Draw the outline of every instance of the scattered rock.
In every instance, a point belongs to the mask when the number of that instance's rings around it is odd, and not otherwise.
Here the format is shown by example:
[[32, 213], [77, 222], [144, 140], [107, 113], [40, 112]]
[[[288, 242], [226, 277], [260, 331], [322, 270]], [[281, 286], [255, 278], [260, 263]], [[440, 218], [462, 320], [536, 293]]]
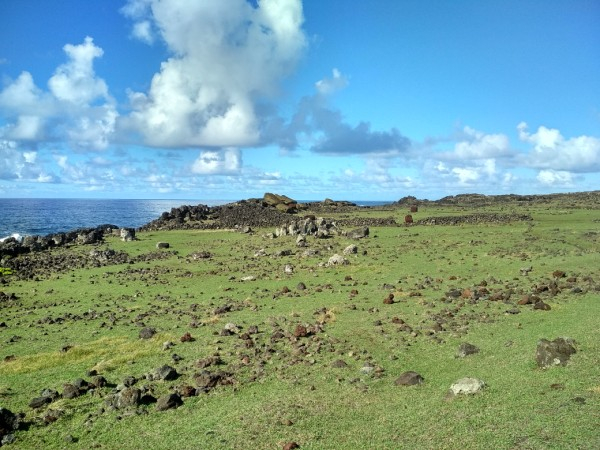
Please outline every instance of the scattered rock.
[[170, 409], [174, 409], [182, 405], [183, 405], [183, 401], [179, 395], [175, 393], [171, 393], [162, 396], [158, 398], [156, 405], [156, 411], [164, 411]]
[[344, 361], [340, 359], [339, 359], [335, 361], [331, 364], [332, 369], [333, 368], [344, 368], [348, 367], [348, 364]]
[[533, 269], [533, 267], [532, 266], [528, 266], [526, 267], [521, 267], [520, 270], [520, 274], [523, 276], [527, 276]]
[[69, 383], [65, 383], [63, 386], [63, 390], [62, 397], [66, 399], [71, 399], [75, 398], [79, 396], [83, 393], [81, 389], [73, 384]]
[[401, 385], [406, 386], [417, 385], [423, 383], [424, 379], [419, 373], [412, 371], [407, 371], [400, 375], [401, 376], [394, 381], [395, 385]]
[[36, 397], [31, 400], [29, 404], [29, 407], [33, 409], [37, 409], [47, 405], [48, 404], [52, 402], [52, 398], [45, 396], [39, 396], [41, 397]]
[[[192, 342], [195, 340], [188, 331], [181, 336], [180, 341], [183, 342]], [[164, 346], [163, 347], [164, 349]]]
[[347, 259], [342, 256], [338, 254], [334, 254], [334, 255], [330, 257], [327, 264], [328, 266], [343, 265], [347, 265], [350, 263]]
[[118, 409], [120, 409], [135, 406], [139, 404], [141, 397], [141, 393], [140, 389], [133, 387], [126, 387], [117, 394], [115, 399], [114, 406]]
[[457, 357], [462, 358], [466, 357], [466, 356], [474, 354], [479, 353], [480, 349], [474, 345], [469, 343], [461, 343], [458, 349], [457, 356]]
[[474, 378], [467, 377], [457, 380], [450, 388], [450, 392], [454, 395], [467, 395], [474, 394], [482, 390], [485, 386], [484, 381]]
[[159, 249], [168, 249], [170, 248], [170, 244], [166, 242], [159, 242], [156, 244], [156, 248]]
[[179, 375], [176, 370], [172, 367], [167, 365], [163, 365], [155, 370], [153, 374], [152, 379], [156, 380], [169, 381], [177, 379]]
[[365, 226], [365, 227], [358, 228], [350, 231], [347, 233], [347, 237], [351, 239], [361, 239], [365, 238], [369, 236], [369, 227]]
[[357, 254], [358, 252], [358, 248], [356, 245], [352, 244], [348, 246], [343, 250], [343, 254], [346, 255]]
[[294, 331], [294, 336], [298, 338], [305, 337], [309, 335], [309, 332], [307, 328], [303, 325], [299, 325], [301, 324], [297, 325]]
[[156, 332], [155, 328], [149, 327], [145, 327], [140, 330], [139, 335], [140, 339], [149, 339], [153, 337], [156, 333]]
[[533, 309], [538, 310], [548, 311], [551, 310], [551, 306], [548, 304], [540, 300], [541, 301], [538, 301], [534, 304]]
[[283, 445], [283, 450], [291, 450], [300, 448], [300, 445], [295, 442], [288, 442]]
[[135, 234], [135, 229], [133, 228], [121, 228], [120, 231], [120, 237], [122, 241], [127, 242], [133, 241], [136, 239]]
[[536, 361], [539, 368], [546, 368], [558, 365], [565, 366], [572, 355], [576, 353], [573, 340], [569, 338], [557, 338], [552, 341], [545, 339], [541, 339], [538, 343], [536, 351]]

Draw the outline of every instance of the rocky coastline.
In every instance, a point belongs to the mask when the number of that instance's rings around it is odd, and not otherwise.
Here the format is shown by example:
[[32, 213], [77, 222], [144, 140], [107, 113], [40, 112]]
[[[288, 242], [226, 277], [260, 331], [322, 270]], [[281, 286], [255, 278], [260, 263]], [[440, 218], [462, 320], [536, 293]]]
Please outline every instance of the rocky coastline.
[[338, 226], [351, 227], [378, 226], [395, 226], [399, 224], [393, 216], [372, 218], [352, 217], [351, 213], [366, 209], [378, 209], [390, 211], [404, 210], [415, 211], [421, 206], [458, 206], [473, 211], [469, 215], [450, 217], [429, 217], [413, 221], [406, 216], [404, 223], [415, 225], [453, 225], [469, 223], [504, 223], [512, 221], [532, 220], [530, 214], [502, 213], [479, 213], [475, 208], [498, 205], [509, 207], [513, 205], [548, 205], [559, 202], [563, 208], [578, 207], [583, 204], [588, 208], [600, 208], [600, 191], [575, 193], [539, 195], [498, 195], [464, 194], [449, 196], [436, 200], [418, 199], [413, 196], [406, 196], [395, 202], [377, 207], [359, 206], [352, 202], [327, 199], [320, 202], [300, 203], [284, 195], [267, 193], [261, 198], [254, 198], [212, 207], [205, 205], [183, 205], [162, 213], [160, 217], [136, 229], [124, 228], [110, 224], [100, 225], [94, 228], [85, 228], [42, 236], [27, 236], [21, 239], [10, 237], [0, 242], [0, 261], [26, 254], [39, 252], [55, 248], [84, 244], [100, 244], [106, 236], [119, 235], [124, 240], [135, 239], [135, 232], [196, 229], [201, 230], [229, 229], [240, 230], [248, 228], [281, 227], [297, 220], [308, 212], [325, 217], [329, 214], [349, 214], [336, 221]]

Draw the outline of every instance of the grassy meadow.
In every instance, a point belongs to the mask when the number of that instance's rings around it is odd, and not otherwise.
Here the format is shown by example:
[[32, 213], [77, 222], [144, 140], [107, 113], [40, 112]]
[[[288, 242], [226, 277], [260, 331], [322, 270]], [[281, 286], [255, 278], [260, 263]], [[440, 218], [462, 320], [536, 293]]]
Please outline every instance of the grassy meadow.
[[[0, 290], [18, 298], [0, 302], [0, 407], [25, 414], [26, 425], [5, 448], [26, 449], [279, 449], [294, 441], [301, 449], [600, 449], [600, 210], [559, 205], [487, 207], [485, 211], [530, 213], [533, 221], [453, 226], [424, 226], [370, 227], [370, 237], [356, 241], [340, 235], [329, 239], [307, 238], [308, 247], [296, 247], [296, 236], [268, 237], [272, 229], [255, 229], [251, 235], [232, 231], [162, 231], [139, 233], [135, 242], [123, 242], [115, 236], [96, 248], [127, 252], [136, 262], [42, 274], [27, 281], [7, 272]], [[219, 373], [221, 382], [203, 392], [184, 398], [180, 407], [159, 412], [153, 401], [116, 409], [109, 401], [127, 376], [138, 380], [134, 385], [155, 398], [196, 385], [199, 372]], [[538, 369], [535, 359], [537, 341], [559, 337], [575, 339], [577, 351], [565, 366]], [[64, 384], [80, 378], [89, 381], [94, 373], [104, 376], [108, 384], [71, 399], [60, 398], [35, 409], [28, 405], [44, 388], [62, 392]], [[464, 376], [484, 380], [486, 387], [476, 395], [448, 396], [449, 386]], [[430, 216], [470, 214], [463, 208], [427, 206], [412, 214], [416, 220]], [[393, 208], [364, 210], [356, 214], [365, 217], [393, 217], [402, 224], [406, 210]], [[417, 371], [425, 380], [418, 386], [398, 386], [394, 381], [405, 371]], [[165, 364], [175, 368], [179, 376], [170, 382], [146, 376]], [[354, 243], [358, 253], [345, 255], [348, 265], [327, 266], [328, 259]], [[547, 311], [516, 303], [533, 292], [552, 308]], [[480, 348], [479, 353], [458, 359], [457, 348], [466, 341]], [[90, 254], [90, 245], [53, 251]], [[153, 338], [140, 339], [140, 329], [147, 327], [157, 330]], [[554, 294], [540, 288], [554, 281], [559, 289]], [[171, 244], [157, 257], [156, 243], [162, 241]], [[208, 252], [210, 257], [193, 259], [194, 252]], [[393, 293], [393, 304], [383, 303]], [[186, 332], [193, 339], [181, 342]], [[566, 274], [556, 279], [555, 270]]]

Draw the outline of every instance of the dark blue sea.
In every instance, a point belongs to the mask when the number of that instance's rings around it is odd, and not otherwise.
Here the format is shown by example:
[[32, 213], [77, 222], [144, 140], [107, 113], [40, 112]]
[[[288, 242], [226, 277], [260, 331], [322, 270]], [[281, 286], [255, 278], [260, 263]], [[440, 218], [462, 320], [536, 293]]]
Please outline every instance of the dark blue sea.
[[[0, 198], [0, 239], [16, 234], [21, 236], [34, 235], [46, 235], [54, 233], [65, 232], [80, 228], [89, 228], [104, 224], [110, 224], [122, 227], [139, 227], [157, 218], [165, 211], [169, 211], [174, 207], [203, 204], [213, 206], [228, 203], [232, 200], [189, 200], [169, 199], [151, 200], [129, 199], [23, 199], [10, 199]], [[356, 201], [355, 203], [362, 206], [372, 206], [390, 203], [382, 201]]]
[[155, 200], [121, 199], [117, 200], [97, 199], [8, 199], [0, 198], [0, 239], [17, 233], [22, 236], [33, 235], [45, 235], [54, 233], [70, 231], [79, 228], [95, 227], [104, 224], [110, 224], [122, 227], [139, 227], [159, 217], [163, 212], [182, 205], [190, 205], [205, 204], [211, 206], [228, 203], [227, 201], [207, 200]]

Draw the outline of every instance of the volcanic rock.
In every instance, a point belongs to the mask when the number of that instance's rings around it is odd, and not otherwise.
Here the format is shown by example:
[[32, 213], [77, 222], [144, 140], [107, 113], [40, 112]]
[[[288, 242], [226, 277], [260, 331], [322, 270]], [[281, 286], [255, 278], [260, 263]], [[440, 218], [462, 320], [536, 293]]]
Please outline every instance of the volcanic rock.
[[138, 405], [140, 401], [141, 397], [141, 393], [140, 389], [133, 387], [126, 387], [117, 394], [114, 402], [114, 406], [118, 409], [120, 409]]
[[179, 395], [175, 393], [170, 393], [159, 397], [156, 406], [157, 411], [164, 411], [170, 409], [174, 409], [182, 405], [183, 405], [183, 401]]
[[565, 366], [572, 355], [576, 353], [573, 340], [569, 338], [557, 338], [552, 341], [545, 339], [541, 339], [538, 343], [536, 351], [536, 361], [539, 368], [546, 368], [557, 365]]
[[394, 383], [397, 385], [401, 385], [406, 386], [415, 385], [423, 383], [424, 379], [419, 373], [412, 371], [407, 371], [400, 375], [400, 377], [396, 379]]
[[149, 339], [153, 337], [156, 333], [155, 329], [151, 327], [145, 327], [140, 330], [139, 335], [140, 339]]
[[469, 343], [461, 343], [458, 349], [457, 356], [457, 357], [462, 358], [466, 357], [466, 356], [474, 354], [479, 353], [480, 349], [474, 345]]

